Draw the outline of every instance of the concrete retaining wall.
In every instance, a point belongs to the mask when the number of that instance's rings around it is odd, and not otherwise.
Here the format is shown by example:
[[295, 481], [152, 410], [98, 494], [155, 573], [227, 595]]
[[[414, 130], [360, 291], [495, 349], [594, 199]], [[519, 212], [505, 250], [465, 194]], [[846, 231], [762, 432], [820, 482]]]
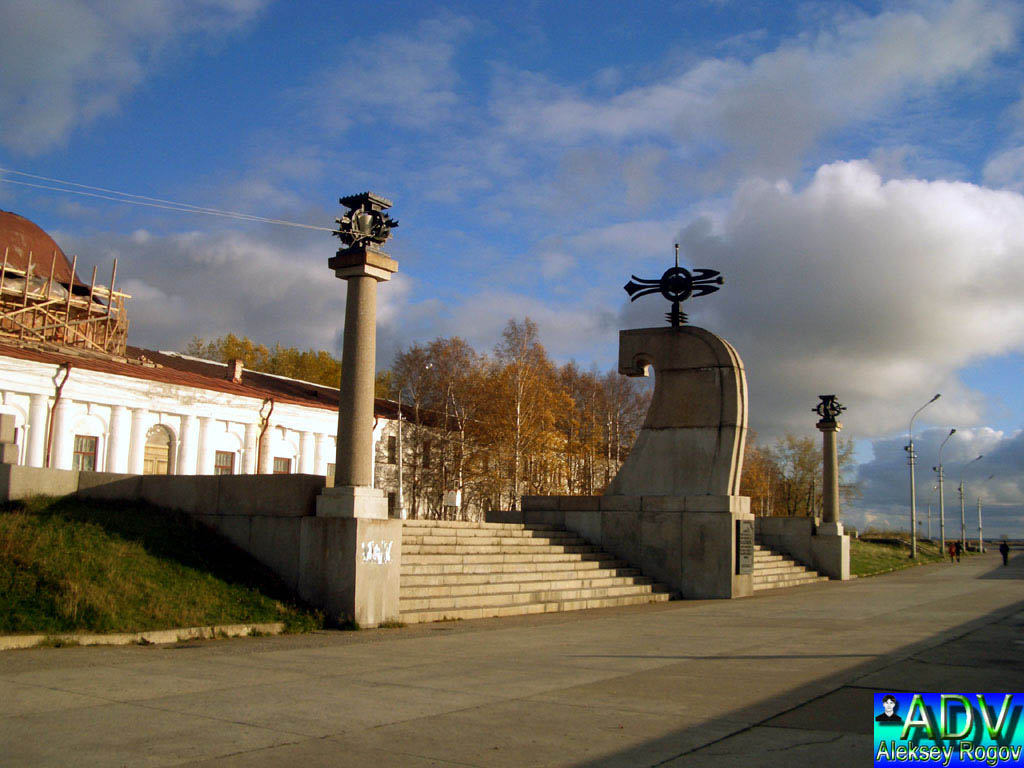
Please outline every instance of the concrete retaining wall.
[[850, 579], [849, 562], [849, 536], [842, 534], [826, 533], [820, 530], [817, 521], [811, 518], [795, 517], [757, 517], [755, 521], [755, 533], [761, 543], [791, 557], [801, 563], [816, 570], [832, 579], [845, 580]]

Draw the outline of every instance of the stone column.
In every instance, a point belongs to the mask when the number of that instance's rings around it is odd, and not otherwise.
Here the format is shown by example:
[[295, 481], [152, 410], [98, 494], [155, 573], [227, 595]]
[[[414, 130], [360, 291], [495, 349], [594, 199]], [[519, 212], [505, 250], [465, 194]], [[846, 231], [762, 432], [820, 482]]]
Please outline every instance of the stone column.
[[256, 474], [257, 447], [257, 443], [259, 432], [259, 425], [247, 422], [244, 429], [244, 437], [242, 474]]
[[128, 473], [141, 475], [144, 470], [146, 435], [147, 430], [145, 424], [148, 413], [147, 409], [141, 408], [132, 409], [130, 439], [128, 463]]
[[839, 490], [837, 448], [837, 440], [836, 435], [842, 426], [841, 422], [836, 421], [820, 420], [816, 426], [822, 432], [823, 440], [823, 490], [822, 523], [839, 523]]
[[327, 435], [322, 433], [315, 433], [315, 444], [314, 467], [313, 473], [319, 475], [325, 475], [327, 467]]
[[263, 434], [262, 448], [257, 450], [259, 454], [258, 461], [258, 474], [273, 474], [273, 468], [274, 452], [273, 447], [275, 426], [268, 426]]
[[302, 431], [300, 434], [300, 443], [299, 447], [300, 451], [297, 472], [304, 474], [315, 474], [314, 439], [313, 433], [309, 431]]
[[197, 447], [198, 437], [197, 433], [198, 421], [194, 415], [185, 415], [181, 417], [178, 458], [175, 475], [191, 475], [196, 474], [197, 462]]
[[207, 416], [203, 416], [199, 418], [199, 440], [197, 474], [212, 475], [214, 471], [214, 449], [213, 430], [215, 418]]
[[846, 408], [838, 403], [834, 395], [821, 395], [819, 404], [814, 410], [821, 417], [816, 425], [823, 435], [823, 495], [822, 520], [810, 538], [811, 566], [833, 579], [846, 580], [850, 578], [849, 563], [849, 537], [845, 535], [839, 509], [839, 482], [837, 448], [837, 433], [843, 428], [837, 417]]
[[106, 465], [106, 472], [126, 473], [127, 469], [127, 459], [130, 436], [125, 433], [130, 426], [127, 417], [127, 408], [122, 405], [113, 405], [111, 409], [108, 431]]
[[72, 443], [73, 437], [68, 432], [68, 413], [73, 403], [67, 398], [61, 398], [53, 411], [53, 426], [50, 450], [50, 467], [61, 469], [72, 469]]
[[387, 504], [384, 492], [373, 488], [373, 451], [376, 309], [377, 283], [388, 280], [397, 269], [397, 263], [382, 252], [366, 247], [354, 247], [340, 252], [328, 262], [338, 277], [348, 282], [340, 391], [334, 488], [326, 489], [318, 501], [318, 515], [330, 516], [387, 518]]
[[26, 464], [35, 467], [43, 467], [49, 413], [48, 408], [49, 398], [42, 394], [31, 394], [30, 399], [28, 426]]

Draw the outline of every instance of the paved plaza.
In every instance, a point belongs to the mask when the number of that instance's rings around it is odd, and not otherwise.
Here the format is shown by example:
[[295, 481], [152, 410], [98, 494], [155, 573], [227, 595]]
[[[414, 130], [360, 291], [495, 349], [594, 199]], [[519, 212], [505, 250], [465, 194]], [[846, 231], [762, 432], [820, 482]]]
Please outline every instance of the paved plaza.
[[0, 766], [20, 766], [375, 766], [692, 766], [870, 766], [874, 691], [1023, 691], [1024, 680], [1024, 553], [1017, 553], [1005, 569], [996, 553], [869, 578], [794, 588], [740, 600], [692, 601], [531, 617], [441, 623], [394, 629], [128, 647], [36, 649], [0, 653]]

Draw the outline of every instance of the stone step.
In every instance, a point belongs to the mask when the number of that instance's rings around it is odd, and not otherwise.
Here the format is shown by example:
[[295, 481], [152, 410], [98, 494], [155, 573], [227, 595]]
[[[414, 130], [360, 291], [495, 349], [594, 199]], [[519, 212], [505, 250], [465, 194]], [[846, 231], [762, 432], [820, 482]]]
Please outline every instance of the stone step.
[[654, 592], [647, 594], [617, 597], [535, 603], [517, 604], [402, 612], [400, 616], [404, 623], [419, 623], [435, 621], [484, 618], [517, 615], [545, 613], [651, 603], [668, 601], [672, 596], [667, 592]]
[[760, 591], [828, 581], [828, 578], [784, 555], [762, 544], [755, 544], [753, 580], [753, 591]]
[[755, 563], [754, 573], [769, 573], [793, 571], [801, 572], [813, 570], [791, 560], [785, 561], [775, 562], [761, 566]]
[[761, 583], [755, 583], [753, 587], [754, 591], [762, 591], [770, 589], [785, 588], [830, 581], [827, 576], [815, 576], [811, 575], [803, 578]]
[[440, 610], [539, 603], [578, 601], [658, 594], [668, 591], [659, 585], [634, 585], [627, 585], [573, 589], [544, 589], [535, 591], [490, 593], [459, 596], [410, 597], [406, 598], [400, 596], [399, 603], [400, 614], [409, 611]]
[[416, 544], [479, 544], [492, 541], [502, 541], [508, 544], [530, 544], [534, 542], [561, 542], [581, 539], [578, 535], [570, 531], [540, 530], [459, 530], [437, 530], [425, 528], [413, 528], [401, 527], [401, 539]]
[[802, 578], [818, 578], [820, 574], [813, 571], [801, 568], [792, 570], [771, 572], [769, 573], [753, 573], [753, 579], [755, 584], [790, 580]]
[[461, 562], [443, 563], [401, 563], [401, 577], [418, 574], [481, 574], [504, 573], [536, 573], [565, 570], [568, 564], [573, 570], [582, 571], [604, 569], [616, 569], [628, 567], [625, 562], [618, 560], [591, 559], [591, 560], [540, 562], [465, 563]]
[[413, 585], [402, 584], [400, 591], [400, 599], [453, 597], [483, 594], [493, 594], [518, 592], [531, 593], [547, 590], [570, 590], [630, 586], [651, 586], [655, 583], [649, 577], [603, 576], [592, 578], [532, 579], [531, 580], [487, 582], [483, 583], [448, 583]]
[[598, 568], [581, 570], [575, 569], [541, 572], [534, 571], [482, 573], [402, 574], [401, 589], [417, 587], [440, 586], [444, 585], [463, 586], [505, 583], [556, 581], [563, 581], [575, 579], [592, 580], [607, 578], [627, 578], [646, 579], [638, 569], [628, 568], [607, 569]]
[[413, 555], [461, 555], [494, 554], [571, 554], [590, 553], [600, 551], [598, 547], [588, 544], [548, 544], [543, 542], [531, 545], [509, 544], [469, 544], [447, 545], [425, 544], [408, 544], [403, 540], [402, 545], [403, 558]]
[[462, 563], [467, 565], [474, 564], [513, 564], [542, 563], [560, 563], [594, 561], [609, 557], [594, 546], [591, 551], [578, 553], [541, 552], [537, 553], [511, 554], [500, 552], [489, 554], [410, 554], [407, 558], [403, 548], [403, 564], [429, 565]]
[[459, 535], [473, 535], [472, 531], [476, 530], [483, 531], [541, 531], [562, 532], [566, 529], [553, 525], [506, 523], [488, 523], [465, 521], [450, 521], [411, 519], [402, 521], [403, 528], [410, 529], [433, 529], [438, 530], [447, 529], [459, 532]]

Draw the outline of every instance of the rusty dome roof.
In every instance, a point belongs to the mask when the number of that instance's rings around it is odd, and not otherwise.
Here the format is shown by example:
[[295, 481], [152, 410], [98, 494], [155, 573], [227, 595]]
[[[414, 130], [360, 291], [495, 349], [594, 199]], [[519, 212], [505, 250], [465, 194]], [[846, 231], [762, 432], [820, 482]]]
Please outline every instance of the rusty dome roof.
[[71, 280], [72, 274], [71, 264], [58, 244], [42, 229], [30, 220], [12, 212], [0, 210], [0, 265], [6, 249], [8, 266], [21, 270], [27, 269], [30, 252], [32, 260], [34, 276], [49, 277], [52, 262], [54, 279], [60, 282], [67, 283]]

